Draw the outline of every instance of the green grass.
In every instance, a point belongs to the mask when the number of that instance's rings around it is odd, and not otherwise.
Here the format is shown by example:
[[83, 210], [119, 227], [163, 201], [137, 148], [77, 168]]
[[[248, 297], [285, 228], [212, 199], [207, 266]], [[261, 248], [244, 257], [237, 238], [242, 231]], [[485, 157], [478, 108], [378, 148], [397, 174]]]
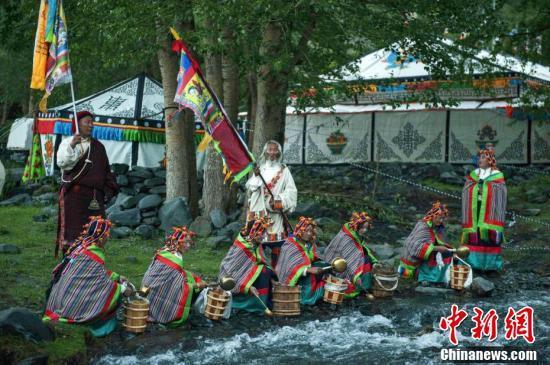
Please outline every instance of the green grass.
[[[41, 315], [44, 306], [45, 292], [50, 280], [51, 271], [58, 261], [54, 257], [54, 243], [56, 232], [56, 221], [52, 219], [42, 223], [33, 222], [32, 216], [40, 214], [41, 207], [5, 207], [0, 209], [0, 242], [15, 244], [21, 249], [21, 254], [0, 254], [0, 271], [2, 275], [2, 294], [0, 298], [0, 310], [9, 307], [24, 307]], [[49, 355], [50, 364], [63, 363], [78, 356], [80, 363], [85, 363], [86, 346], [85, 335], [86, 329], [80, 326], [56, 325], [55, 330], [57, 338], [54, 342], [42, 344], [34, 344], [12, 336], [0, 337], [0, 354], [11, 353], [17, 361], [27, 357], [45, 353]], [[138, 287], [157, 249], [163, 246], [162, 237], [149, 240], [142, 240], [136, 237], [124, 239], [110, 239], [106, 245], [106, 267], [126, 277]], [[226, 248], [214, 251], [207, 247], [204, 240], [198, 239], [194, 248], [184, 256], [184, 266], [207, 280], [217, 277], [219, 264], [226, 252]], [[128, 260], [129, 255], [138, 259], [135, 263]]]

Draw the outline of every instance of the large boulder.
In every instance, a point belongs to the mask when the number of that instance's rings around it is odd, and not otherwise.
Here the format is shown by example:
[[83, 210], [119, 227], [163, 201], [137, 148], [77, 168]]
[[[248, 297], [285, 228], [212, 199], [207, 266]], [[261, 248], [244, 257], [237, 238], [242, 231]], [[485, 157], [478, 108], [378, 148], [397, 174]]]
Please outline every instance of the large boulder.
[[111, 170], [114, 174], [119, 175], [123, 175], [127, 173], [129, 168], [129, 166], [125, 164], [124, 164], [115, 163], [111, 164]]
[[142, 199], [147, 195], [142, 193], [141, 193], [134, 196], [130, 196], [122, 202], [121, 207], [124, 209], [128, 209], [136, 207], [139, 202]]
[[208, 237], [212, 232], [212, 224], [208, 218], [202, 216], [198, 216], [193, 223], [192, 222], [190, 226], [190, 230], [194, 232], [200, 237]]
[[151, 239], [154, 231], [152, 226], [145, 224], [143, 224], [139, 226], [134, 230], [134, 233], [140, 236], [144, 239]]
[[152, 194], [166, 195], [166, 185], [162, 185], [160, 186], [156, 186], [150, 189], [149, 192]]
[[141, 210], [150, 210], [156, 208], [162, 204], [162, 199], [160, 195], [152, 194], [153, 195], [148, 195], [144, 197], [140, 200], [138, 204], [138, 208]]
[[58, 201], [59, 197], [59, 194], [54, 192], [48, 192], [50, 193], [45, 193], [34, 197], [34, 200], [39, 202], [39, 203], [48, 205]]
[[386, 243], [384, 244], [370, 244], [368, 247], [372, 250], [373, 250], [375, 257], [381, 260], [386, 260], [391, 258], [397, 255], [396, 249], [388, 244]]
[[106, 214], [109, 215], [114, 212], [118, 212], [122, 211], [122, 207], [120, 205], [114, 204], [112, 205], [106, 209]]
[[32, 204], [32, 200], [30, 195], [27, 193], [21, 193], [23, 194], [18, 194], [10, 198], [0, 202], [0, 206], [21, 205], [27, 205]]
[[123, 175], [119, 175], [116, 177], [116, 181], [119, 187], [125, 187], [129, 185], [129, 180], [127, 176]]
[[51, 185], [43, 185], [34, 190], [32, 194], [34, 196], [39, 196], [46, 193], [54, 192], [57, 190]]
[[[130, 172], [128, 174], [129, 177], [137, 177], [142, 179], [148, 179], [154, 177], [153, 172], [149, 169], [142, 167], [134, 166]], [[132, 181], [132, 179], [129, 180]]]
[[206, 243], [208, 247], [214, 250], [218, 249], [222, 247], [226, 244], [231, 242], [231, 241], [228, 237], [224, 235], [219, 235], [221, 236], [215, 236], [208, 238]]
[[145, 224], [157, 227], [158, 226], [161, 224], [160, 219], [156, 216], [152, 216], [154, 217], [147, 217], [142, 219], [142, 223]]
[[470, 288], [471, 291], [478, 296], [483, 297], [490, 296], [493, 292], [495, 288], [495, 285], [490, 281], [480, 276], [473, 278], [472, 284]]
[[210, 212], [209, 216], [211, 221], [215, 228], [220, 228], [224, 227], [227, 223], [227, 215], [222, 211], [218, 209], [215, 209]]
[[158, 216], [161, 222], [161, 228], [166, 231], [171, 229], [172, 227], [177, 226], [189, 225], [192, 221], [192, 216], [186, 200], [184, 197], [179, 197], [166, 200], [160, 209]]
[[21, 250], [18, 246], [11, 244], [7, 244], [3, 243], [1, 244], [0, 245], [0, 254], [18, 254], [22, 251]]
[[157, 186], [164, 185], [165, 183], [165, 179], [157, 177], [152, 177], [154, 178], [147, 179], [143, 182], [145, 186], [151, 188]]
[[161, 178], [166, 179], [166, 170], [164, 169], [157, 169], [153, 171], [153, 172], [155, 176]]
[[122, 226], [123, 227], [115, 227], [111, 229], [110, 233], [110, 237], [116, 239], [120, 239], [125, 238], [131, 235], [133, 231], [132, 230], [131, 228]]
[[134, 209], [125, 210], [117, 212], [115, 211], [108, 215], [108, 219], [112, 221], [115, 224], [120, 226], [137, 227], [140, 223], [141, 216], [140, 215], [140, 210], [136, 208], [132, 208]]
[[54, 341], [54, 333], [42, 321], [39, 316], [24, 308], [10, 308], [0, 312], [0, 335], [19, 335], [24, 337], [28, 340], [39, 341]]

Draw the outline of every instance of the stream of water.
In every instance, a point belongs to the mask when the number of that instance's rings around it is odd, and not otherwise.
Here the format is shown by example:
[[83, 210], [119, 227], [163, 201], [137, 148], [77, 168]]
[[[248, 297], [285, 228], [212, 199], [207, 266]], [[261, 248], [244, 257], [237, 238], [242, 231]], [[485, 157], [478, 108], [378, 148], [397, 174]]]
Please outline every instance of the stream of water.
[[[117, 364], [124, 365], [143, 364], [286, 364], [290, 363], [303, 364], [336, 363], [343, 360], [350, 363], [419, 364], [440, 364], [440, 350], [445, 347], [452, 348], [447, 334], [439, 330], [439, 318], [450, 314], [450, 307], [453, 302], [468, 311], [469, 317], [459, 327], [459, 346], [495, 346], [512, 345], [527, 349], [537, 349], [539, 360], [549, 358], [550, 294], [543, 290], [524, 290], [483, 299], [451, 294], [435, 296], [417, 294], [403, 298], [369, 301], [363, 298], [347, 302], [339, 309], [323, 303], [315, 308], [306, 308], [299, 318], [268, 318], [240, 313], [225, 321], [214, 323], [197, 316], [184, 328], [176, 330], [155, 330], [135, 338], [118, 340], [109, 346], [107, 351], [94, 359], [96, 365]], [[508, 342], [504, 337], [504, 318], [509, 306], [517, 310], [525, 306], [534, 308], [535, 343], [529, 348], [523, 338]], [[497, 339], [493, 342], [473, 340], [470, 335], [474, 305], [486, 311], [494, 307], [499, 315]]]

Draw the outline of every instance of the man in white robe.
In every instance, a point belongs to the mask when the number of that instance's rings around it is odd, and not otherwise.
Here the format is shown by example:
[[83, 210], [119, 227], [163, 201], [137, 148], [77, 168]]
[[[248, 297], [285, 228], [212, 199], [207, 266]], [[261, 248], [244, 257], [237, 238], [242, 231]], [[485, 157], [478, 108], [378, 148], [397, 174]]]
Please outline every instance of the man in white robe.
[[[282, 163], [282, 149], [280, 144], [273, 140], [269, 140], [264, 146], [262, 154], [259, 160], [259, 165], [255, 168], [253, 176], [247, 181], [246, 186], [249, 196], [248, 205], [247, 222], [254, 221], [263, 217], [268, 216], [272, 222], [264, 234], [263, 242], [272, 249], [272, 256], [275, 260], [271, 265], [276, 265], [276, 257], [278, 253], [278, 247], [287, 237], [291, 228], [286, 225], [283, 213], [288, 214], [295, 210], [297, 202], [297, 190], [289, 168]], [[269, 189], [269, 191], [262, 180], [262, 176]], [[270, 189], [273, 197], [269, 192]]]

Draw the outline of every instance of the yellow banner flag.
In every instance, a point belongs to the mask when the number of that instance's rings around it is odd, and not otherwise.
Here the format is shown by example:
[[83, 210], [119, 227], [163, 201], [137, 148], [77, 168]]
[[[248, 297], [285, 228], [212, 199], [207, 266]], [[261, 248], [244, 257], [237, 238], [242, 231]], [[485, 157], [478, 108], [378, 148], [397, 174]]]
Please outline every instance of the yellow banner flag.
[[48, 55], [48, 45], [45, 40], [46, 25], [47, 23], [48, 6], [46, 0], [42, 0], [41, 3], [39, 12], [38, 23], [35, 39], [35, 43], [33, 63], [33, 68], [30, 88], [34, 89], [45, 90], [46, 70], [46, 66]]

